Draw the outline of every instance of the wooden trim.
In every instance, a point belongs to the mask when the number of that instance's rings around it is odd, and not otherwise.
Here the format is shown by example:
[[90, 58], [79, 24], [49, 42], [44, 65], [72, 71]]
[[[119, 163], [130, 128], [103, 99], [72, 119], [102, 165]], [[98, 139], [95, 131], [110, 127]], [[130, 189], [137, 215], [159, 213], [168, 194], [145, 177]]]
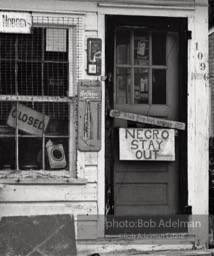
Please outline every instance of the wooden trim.
[[[187, 24], [188, 20], [186, 19], [181, 22], [179, 41], [180, 48], [179, 63], [180, 68], [179, 73], [179, 108], [180, 120], [188, 124], [188, 118], [187, 112], [188, 106], [187, 99], [188, 95], [187, 91], [188, 77], [187, 79], [188, 73], [188, 54], [187, 50], [188, 46], [188, 40], [185, 35], [187, 31]], [[179, 167], [179, 213], [184, 214], [186, 213], [185, 210], [188, 203], [188, 175], [187, 171], [188, 159], [188, 153], [187, 155], [188, 150], [187, 146], [188, 142], [188, 126], [187, 124], [186, 130], [180, 134], [180, 143], [179, 151], [180, 149]]]
[[0, 173], [0, 183], [7, 184], [15, 184], [19, 185], [24, 184], [69, 184], [84, 184], [88, 183], [87, 179], [83, 178], [78, 178], [78, 179], [71, 177], [70, 176], [70, 172], [67, 170], [28, 170], [24, 171], [16, 170], [10, 171], [12, 170], [1, 170]]
[[[64, 18], [64, 15], [67, 14], [69, 18], [72, 15], [76, 15], [80, 16], [80, 15], [82, 16], [86, 14], [86, 12], [80, 11], [68, 10], [70, 11], [57, 10], [53, 11], [55, 10], [50, 11], [48, 10], [35, 9], [29, 8], [14, 9], [13, 7], [13, 11], [31, 12], [34, 12], [33, 15], [38, 14], [36, 15], [41, 15], [41, 13], [44, 14], [53, 14], [58, 15], [62, 14]], [[4, 7], [0, 9], [3, 11], [8, 11], [9, 9]]]
[[[98, 218], [97, 229], [97, 233], [98, 237], [104, 237], [104, 233], [105, 225], [104, 218], [103, 218], [99, 216], [104, 216], [105, 212], [105, 145], [105, 93], [105, 83], [103, 80], [102, 85], [102, 122], [102, 132], [101, 136], [102, 140], [101, 149], [97, 154], [98, 161], [97, 164], [97, 204], [98, 204], [97, 208]], [[98, 21], [98, 36], [99, 38], [103, 38], [102, 43], [103, 54], [102, 65], [102, 73], [105, 74], [105, 43], [105, 16], [101, 14], [98, 14], [97, 23]]]
[[41, 215], [46, 215], [51, 214], [49, 215], [58, 214], [71, 214], [75, 216], [84, 215], [96, 215], [97, 213], [97, 206], [96, 202], [87, 202], [83, 201], [79, 202], [70, 202], [63, 201], [59, 202], [22, 202], [20, 205], [20, 202], [16, 202], [2, 203], [0, 204], [1, 212], [1, 216], [12, 216]]
[[37, 184], [42, 185], [86, 185], [87, 183], [87, 179], [83, 179], [67, 178], [61, 178], [57, 177], [57, 179], [53, 179], [49, 178], [48, 179], [28, 178], [21, 179], [17, 178], [11, 179], [13, 178], [2, 179], [0, 180], [0, 184], [5, 184], [12, 185], [10, 184], [21, 185], [33, 185]]
[[73, 97], [69, 97], [53, 96], [26, 96], [4, 95], [0, 95], [0, 101], [8, 101], [21, 102], [25, 101], [26, 102], [62, 102], [66, 103], [73, 102]]
[[189, 5], [170, 5], [170, 3], [167, 4], [169, 5], [161, 5], [159, 2], [159, 5], [153, 5], [143, 4], [142, 2], [142, 5], [138, 4], [134, 4], [112, 3], [98, 3], [99, 8], [100, 7], [109, 8], [125, 8], [142, 9], [156, 9], [173, 10], [189, 10], [193, 11], [195, 10], [195, 6], [193, 4]]

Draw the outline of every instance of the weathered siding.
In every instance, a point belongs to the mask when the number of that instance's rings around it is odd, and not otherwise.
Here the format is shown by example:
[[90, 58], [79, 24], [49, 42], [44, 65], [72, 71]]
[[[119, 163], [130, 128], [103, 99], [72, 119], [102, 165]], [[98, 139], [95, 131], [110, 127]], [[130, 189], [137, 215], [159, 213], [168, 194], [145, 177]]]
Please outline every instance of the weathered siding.
[[212, 136], [214, 135], [213, 131], [214, 133], [214, 33], [213, 29], [212, 29], [209, 36], [209, 81], [211, 97], [211, 119], [210, 135]]
[[[76, 147], [77, 153], [77, 164], [73, 163], [71, 167], [72, 177], [77, 177], [77, 180], [80, 180], [79, 184], [72, 182], [66, 185], [66, 178], [63, 180], [63, 176], [69, 177], [68, 171], [55, 171], [52, 175], [50, 171], [46, 176], [46, 172], [40, 171], [22, 173], [20, 184], [15, 184], [10, 177], [10, 184], [4, 184], [0, 190], [0, 216], [19, 216], [65, 214], [70, 214], [75, 215], [77, 235], [77, 239], [86, 239], [98, 237], [97, 236], [98, 194], [97, 182], [98, 178], [98, 153], [90, 152], [86, 153], [78, 151]], [[78, 6], [77, 3], [73, 11], [71, 3], [67, 3], [62, 7], [72, 12], [72, 17], [78, 20], [79, 24], [78, 33], [78, 56], [73, 56], [73, 34], [70, 35], [69, 51], [70, 55], [69, 59], [75, 58], [70, 64], [70, 82], [71, 96], [76, 96], [77, 92], [77, 81], [80, 79], [98, 79], [95, 77], [86, 75], [86, 42], [88, 37], [97, 37], [97, 14], [90, 12], [82, 14], [73, 13]], [[43, 24], [49, 21], [48, 17], [57, 17], [56, 20], [60, 20], [64, 15], [57, 13], [51, 14], [39, 13], [39, 5], [38, 7], [38, 13], [33, 13], [34, 20], [38, 23], [40, 19]], [[41, 7], [44, 11], [48, 6], [50, 11], [58, 7], [62, 3], [56, 1], [54, 6], [47, 3], [42, 2]], [[80, 220], [81, 215], [87, 216], [88, 214], [96, 218]], [[29, 2], [22, 1], [23, 5], [21, 9], [30, 8]], [[75, 130], [71, 131], [72, 137], [70, 142], [74, 144]], [[2, 172], [1, 178], [5, 183], [5, 178], [8, 172]], [[12, 175], [15, 180], [19, 180], [19, 174]], [[78, 68], [75, 78], [73, 78], [74, 70]], [[15, 3], [14, 7], [9, 5], [12, 11], [17, 7]], [[57, 184], [57, 176], [61, 180], [61, 184]], [[92, 9], [89, 3], [87, 10]], [[69, 19], [70, 15], [66, 15], [66, 19]], [[45, 182], [41, 180], [45, 178]], [[103, 170], [102, 175], [105, 174]], [[37, 180], [37, 173], [39, 177]]]
[[[114, 1], [57, 1], [49, 0], [45, 1], [13, 0], [15, 1], [1, 0], [1, 9], [15, 11], [32, 11], [34, 15], [54, 15], [64, 17], [74, 15], [83, 17], [82, 39], [83, 49], [79, 62], [75, 62], [79, 69], [79, 77], [75, 79], [101, 79], [94, 76], [86, 76], [86, 42], [88, 37], [98, 37], [102, 39], [103, 52], [102, 67], [102, 76], [105, 76], [105, 28], [104, 30], [105, 15], [134, 15], [168, 17], [183, 17], [188, 19], [188, 29], [192, 31], [192, 40], [188, 41], [188, 157], [188, 203], [192, 206], [193, 214], [207, 214], [208, 204], [208, 144], [208, 106], [204, 103], [208, 102], [208, 87], [205, 81], [197, 80], [195, 74], [200, 73], [199, 63], [195, 49], [195, 43], [199, 41], [200, 51], [203, 51], [205, 64], [207, 64], [208, 55], [207, 42], [207, 7], [208, 1], [200, 0], [164, 0], [160, 1], [156, 0]], [[104, 162], [104, 132], [105, 128], [104, 121], [104, 105], [105, 89], [104, 82], [102, 82], [103, 98], [102, 119], [102, 147], [100, 152], [77, 152], [77, 171], [75, 175], [79, 179], [87, 179], [87, 183], [81, 184], [45, 184], [6, 185], [0, 188], [0, 216], [26, 215], [61, 214], [74, 214], [78, 220], [78, 215], [92, 215], [103, 214], [105, 209], [104, 200], [104, 181], [105, 177]], [[99, 221], [99, 228], [97, 218], [81, 220], [79, 223], [77, 235], [78, 238], [91, 238], [104, 235], [102, 222]], [[210, 62], [210, 83], [213, 83], [213, 75], [212, 73], [214, 62]], [[202, 239], [207, 230], [194, 230], [199, 233], [198, 240]], [[74, 87], [74, 95], [76, 95], [77, 87]], [[90, 232], [90, 237], [88, 235], [88, 229]], [[214, 108], [212, 114], [214, 118]], [[214, 97], [214, 90], [212, 93]]]

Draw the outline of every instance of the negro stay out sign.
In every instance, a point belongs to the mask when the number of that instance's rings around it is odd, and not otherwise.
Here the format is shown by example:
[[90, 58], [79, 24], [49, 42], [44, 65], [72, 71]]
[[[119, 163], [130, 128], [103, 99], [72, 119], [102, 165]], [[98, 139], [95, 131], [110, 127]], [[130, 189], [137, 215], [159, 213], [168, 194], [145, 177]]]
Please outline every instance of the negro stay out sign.
[[175, 129], [155, 129], [123, 128], [119, 128], [120, 148], [120, 160], [130, 160], [153, 161], [175, 161]]

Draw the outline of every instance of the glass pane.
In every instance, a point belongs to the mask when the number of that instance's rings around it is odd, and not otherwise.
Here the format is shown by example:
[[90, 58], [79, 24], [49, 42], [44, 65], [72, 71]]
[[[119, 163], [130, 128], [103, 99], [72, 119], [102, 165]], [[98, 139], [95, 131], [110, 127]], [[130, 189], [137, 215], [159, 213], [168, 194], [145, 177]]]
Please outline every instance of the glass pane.
[[[59, 102], [51, 103], [30, 102], [27, 102], [19, 104], [18, 120], [19, 128], [19, 134], [25, 135], [25, 134], [29, 135], [29, 134], [37, 136], [42, 136], [43, 132], [43, 128], [45, 134], [54, 135], [61, 135], [68, 136], [68, 114], [69, 112], [67, 103], [57, 103]], [[14, 113], [11, 117], [10, 127], [16, 127], [15, 115]], [[16, 109], [16, 105], [14, 105], [12, 109]], [[44, 117], [43, 115], [44, 112]]]
[[7, 137], [3, 138], [1, 136], [0, 141], [0, 169], [3, 170], [3, 169], [14, 170], [15, 168], [15, 138], [11, 138]]
[[68, 161], [68, 154], [69, 150], [68, 149], [68, 139], [62, 138], [53, 138], [49, 139], [46, 139], [45, 144], [46, 149], [45, 152], [45, 168], [46, 170], [53, 169], [68, 169], [69, 164]]
[[139, 31], [135, 31], [134, 34], [134, 64], [137, 65], [143, 66], [144, 65], [149, 65], [149, 35], [147, 32]]
[[135, 67], [134, 78], [134, 104], [148, 104], [149, 82], [149, 73], [148, 69], [136, 68]]
[[126, 30], [120, 30], [116, 32], [116, 63], [119, 64], [129, 64], [130, 62], [130, 31]]
[[10, 102], [0, 102], [0, 135], [4, 135], [2, 134], [9, 135], [13, 135], [15, 134], [15, 130], [14, 128], [9, 126], [7, 123], [8, 118], [11, 110], [12, 106], [14, 103]]
[[155, 65], [166, 65], [166, 35], [163, 31], [163, 33], [153, 32], [152, 37], [152, 64]]
[[44, 67], [44, 95], [51, 96], [67, 96], [68, 90], [68, 64], [66, 63], [46, 63]]
[[1, 61], [0, 64], [0, 94], [5, 94], [3, 95], [9, 94], [7, 95], [15, 94], [16, 89], [15, 88], [15, 62], [13, 61]]
[[44, 103], [44, 111], [45, 115], [49, 117], [49, 122], [45, 133], [48, 135], [61, 135], [68, 136], [69, 133], [68, 128], [69, 127], [68, 123], [69, 109], [69, 105], [66, 103], [59, 103], [55, 102], [57, 103]]
[[166, 70], [153, 70], [152, 79], [152, 103], [155, 104], [166, 104]]
[[29, 60], [33, 60], [31, 59], [37, 60], [41, 60], [42, 58], [42, 40], [43, 42], [42, 35], [42, 28], [33, 28], [32, 34], [19, 34], [18, 37], [18, 56], [19, 60], [24, 60], [22, 59]]
[[117, 68], [116, 80], [117, 96], [116, 100], [117, 104], [130, 104], [131, 102], [131, 82], [130, 73], [131, 69], [129, 68]]
[[22, 63], [18, 63], [18, 94], [21, 95], [28, 95], [33, 96], [42, 95], [42, 67], [40, 63], [30, 63], [20, 62]]
[[65, 61], [68, 60], [67, 41], [67, 30], [65, 29], [59, 29], [51, 28], [47, 28], [45, 32], [45, 60], [61, 61]]
[[15, 59], [15, 47], [16, 35], [11, 34], [1, 33], [0, 36], [0, 53], [1, 59]]
[[23, 137], [19, 138], [19, 168], [22, 170], [30, 170], [28, 169], [38, 170], [42, 168], [42, 138], [30, 138]]
[[8, 117], [7, 123], [9, 126], [15, 129], [18, 124], [18, 133], [21, 135], [29, 135], [42, 136], [43, 132], [43, 126], [45, 131], [46, 128], [48, 123], [48, 117], [44, 117], [43, 114], [42, 103], [30, 102], [21, 102], [23, 103], [18, 103], [18, 111], [17, 120], [16, 122], [17, 105], [15, 102], [11, 107], [9, 118]]

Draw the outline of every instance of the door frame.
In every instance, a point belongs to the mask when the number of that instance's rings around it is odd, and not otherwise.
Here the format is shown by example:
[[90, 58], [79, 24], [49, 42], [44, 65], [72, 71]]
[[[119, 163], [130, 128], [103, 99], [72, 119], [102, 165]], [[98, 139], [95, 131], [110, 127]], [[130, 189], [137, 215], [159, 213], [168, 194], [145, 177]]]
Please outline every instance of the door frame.
[[[188, 18], [149, 17], [141, 16], [105, 15], [105, 48], [106, 70], [107, 77], [105, 89], [105, 138], [105, 179], [106, 177], [105, 186], [105, 202], [110, 204], [109, 214], [113, 214], [114, 191], [113, 184], [114, 186], [113, 174], [114, 158], [112, 149], [113, 145], [112, 141], [114, 136], [113, 125], [113, 118], [109, 117], [110, 110], [113, 109], [113, 98], [114, 56], [114, 30], [116, 26], [123, 25], [136, 26], [136, 24], [147, 26], [156, 26], [159, 30], [159, 23], [164, 27], [175, 27], [178, 29], [180, 36], [179, 42], [180, 46], [179, 59], [179, 65], [180, 67], [179, 72], [179, 121], [187, 124], [187, 83], [188, 51], [188, 29], [187, 31]], [[182, 151], [180, 152], [179, 163], [179, 174], [178, 189], [179, 197], [178, 214], [191, 214], [191, 207], [188, 206], [188, 191], [187, 168], [187, 132], [187, 126], [185, 131], [178, 131], [179, 135], [180, 143], [182, 146]]]

